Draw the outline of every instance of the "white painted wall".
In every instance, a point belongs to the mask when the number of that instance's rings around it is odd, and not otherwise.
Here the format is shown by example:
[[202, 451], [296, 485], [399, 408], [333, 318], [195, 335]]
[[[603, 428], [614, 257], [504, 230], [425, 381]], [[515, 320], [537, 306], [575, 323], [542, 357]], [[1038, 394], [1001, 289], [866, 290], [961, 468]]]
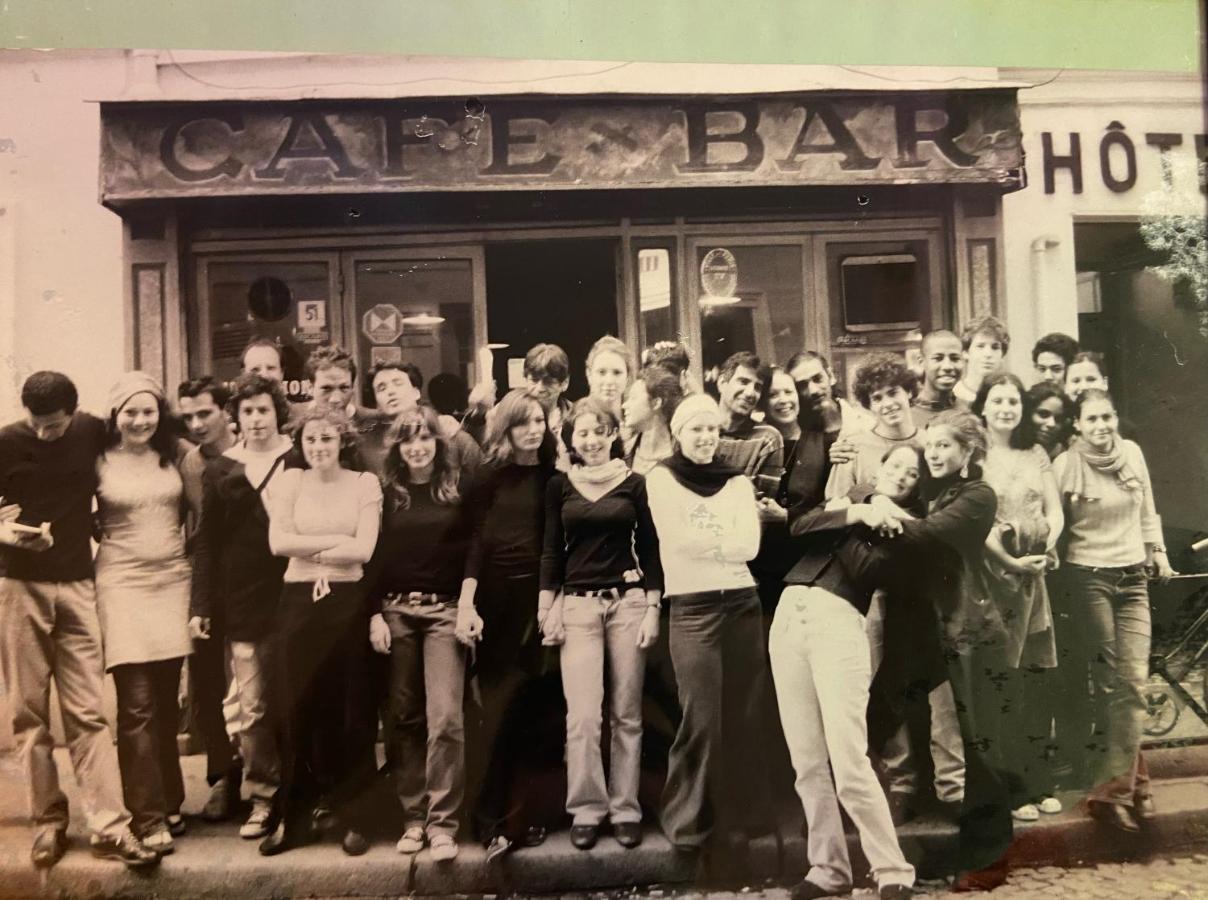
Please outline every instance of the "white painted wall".
[[104, 89], [118, 95], [125, 81], [125, 59], [121, 52], [74, 53], [0, 52], [0, 380], [0, 420], [8, 421], [19, 414], [19, 385], [27, 374], [41, 368], [60, 369], [76, 381], [84, 408], [99, 412], [110, 384], [123, 367], [122, 231], [120, 219], [97, 203], [99, 144], [99, 106], [85, 99]]
[[[1018, 91], [1029, 186], [1003, 198], [1008, 326], [1012, 337], [1011, 368], [1020, 373], [1031, 373], [1030, 349], [1038, 337], [1055, 330], [1077, 336], [1077, 314], [1074, 241], [1074, 219], [1134, 221], [1149, 204], [1161, 203], [1168, 208], [1204, 215], [1206, 196], [1200, 192], [1194, 171], [1195, 135], [1205, 130], [1202, 82], [1195, 75], [1119, 72], [1111, 73], [1002, 70], [1003, 79], [1037, 84]], [[1137, 182], [1128, 192], [1114, 193], [1102, 181], [1099, 147], [1110, 123], [1118, 120], [1135, 146]], [[1041, 134], [1046, 131], [1053, 133], [1053, 154], [1068, 155], [1071, 131], [1080, 133], [1083, 191], [1075, 195], [1068, 169], [1056, 170], [1053, 195], [1045, 193]], [[1171, 191], [1164, 191], [1159, 149], [1145, 144], [1146, 132], [1171, 132], [1183, 135], [1183, 144], [1169, 151], [1173, 170]], [[1125, 168], [1123, 156], [1113, 150], [1113, 173], [1122, 178]]]

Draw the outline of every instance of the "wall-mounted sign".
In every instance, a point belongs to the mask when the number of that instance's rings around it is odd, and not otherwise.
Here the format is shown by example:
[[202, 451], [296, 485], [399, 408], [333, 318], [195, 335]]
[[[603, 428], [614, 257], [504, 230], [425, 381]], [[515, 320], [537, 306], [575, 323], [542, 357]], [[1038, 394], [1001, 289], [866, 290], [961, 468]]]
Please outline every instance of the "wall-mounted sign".
[[402, 348], [398, 346], [374, 346], [370, 348], [370, 362], [372, 367], [380, 364], [401, 363], [403, 358], [402, 353]]
[[378, 304], [367, 311], [362, 318], [362, 331], [373, 344], [391, 344], [398, 340], [402, 333], [403, 327], [402, 317], [397, 307], [390, 304]]
[[724, 248], [715, 248], [708, 251], [702, 259], [700, 267], [700, 278], [702, 291], [706, 296], [725, 298], [732, 298], [737, 287], [738, 275], [737, 260], [732, 252]]
[[[1127, 193], [1137, 184], [1139, 165], [1156, 167], [1167, 185], [1172, 183], [1175, 156], [1189, 157], [1194, 162], [1190, 168], [1196, 176], [1200, 192], [1208, 194], [1208, 181], [1204, 167], [1208, 159], [1208, 135], [1200, 133], [1185, 136], [1177, 132], [1149, 132], [1130, 134], [1120, 121], [1113, 120], [1106, 125], [1101, 135], [1093, 134], [1089, 136], [1085, 167], [1092, 171], [1096, 168], [1104, 186], [1113, 193]], [[1081, 132], [1055, 133], [1041, 132], [1041, 164], [1045, 194], [1055, 194], [1059, 171], [1069, 175], [1062, 180], [1073, 194], [1083, 194], [1084, 160]]]
[[316, 332], [324, 330], [327, 324], [327, 302], [322, 300], [298, 300], [297, 307], [298, 328], [302, 332]]
[[796, 185], [995, 183], [1009, 189], [1018, 188], [1022, 158], [1019, 116], [1014, 87], [944, 92], [822, 93], [727, 99], [571, 100], [485, 101], [485, 114], [474, 119], [473, 141], [439, 142], [435, 137], [466, 119], [465, 105], [445, 100], [208, 103], [102, 103], [101, 191], [104, 202], [195, 196], [447, 190], [662, 187], [765, 184]]

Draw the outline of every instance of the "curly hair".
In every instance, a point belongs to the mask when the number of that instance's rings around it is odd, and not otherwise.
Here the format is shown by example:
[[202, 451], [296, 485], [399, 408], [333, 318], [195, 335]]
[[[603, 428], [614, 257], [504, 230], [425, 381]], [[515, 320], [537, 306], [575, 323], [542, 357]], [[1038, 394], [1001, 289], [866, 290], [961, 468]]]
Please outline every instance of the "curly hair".
[[[498, 466], [512, 462], [514, 453], [510, 434], [512, 428], [527, 421], [535, 408], [545, 415], [544, 408], [530, 388], [518, 388], [508, 392], [488, 415], [487, 427], [483, 442], [483, 455], [486, 462]], [[547, 420], [543, 439], [538, 452], [538, 462], [552, 466], [557, 458], [557, 444]]]
[[387, 497], [396, 511], [410, 508], [410, 470], [399, 454], [399, 446], [427, 434], [437, 443], [432, 475], [428, 484], [431, 498], [439, 505], [456, 505], [460, 500], [460, 469], [454, 460], [450, 446], [441, 432], [437, 412], [430, 406], [422, 402], [413, 409], [399, 415], [390, 428], [387, 438], [388, 449], [384, 466], [384, 483], [387, 490]]
[[893, 354], [884, 353], [875, 355], [859, 368], [852, 385], [854, 395], [861, 405], [868, 409], [871, 396], [876, 391], [894, 387], [901, 387], [913, 400], [918, 391], [918, 378], [914, 371], [909, 368], [901, 357]]
[[334, 429], [340, 437], [340, 461], [342, 466], [348, 459], [348, 453], [354, 446], [353, 426], [350, 418], [344, 410], [313, 403], [290, 425], [293, 435], [293, 442], [305, 468], [309, 468], [302, 446], [302, 438], [306, 425], [316, 421]]
[[989, 428], [985, 418], [984, 409], [990, 392], [994, 387], [1005, 385], [1013, 386], [1019, 394], [1021, 407], [1021, 419], [1010, 435], [1009, 446], [1014, 449], [1027, 450], [1036, 444], [1035, 428], [1031, 418], [1034, 407], [1029, 400], [1027, 391], [1019, 377], [1007, 372], [1000, 372], [983, 380], [970, 410]]
[[233, 384], [230, 398], [226, 405], [226, 410], [231, 419], [237, 423], [240, 404], [257, 396], [268, 395], [271, 399], [276, 417], [278, 433], [284, 431], [289, 423], [291, 408], [280, 382], [252, 373], [244, 373], [237, 378]]
[[572, 463], [583, 464], [582, 458], [571, 444], [575, 420], [585, 415], [595, 416], [598, 422], [614, 435], [614, 444], [620, 428], [620, 421], [616, 414], [598, 399], [589, 396], [576, 401], [562, 420], [562, 434]]
[[962, 410], [950, 409], [937, 414], [927, 425], [925, 430], [945, 428], [964, 449], [971, 451], [970, 463], [979, 464], [985, 458], [988, 442], [984, 427], [978, 417], [972, 413]]

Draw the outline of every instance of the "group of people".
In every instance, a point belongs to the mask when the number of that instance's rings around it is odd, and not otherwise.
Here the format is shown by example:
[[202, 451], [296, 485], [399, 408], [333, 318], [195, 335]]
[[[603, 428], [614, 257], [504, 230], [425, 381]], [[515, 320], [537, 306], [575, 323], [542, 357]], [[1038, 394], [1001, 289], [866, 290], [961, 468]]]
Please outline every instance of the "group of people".
[[[178, 683], [187, 657], [191, 714], [207, 754], [208, 820], [234, 816], [245, 785], [252, 806], [239, 831], [270, 856], [304, 845], [336, 825], [347, 854], [368, 850], [382, 793], [374, 747], [380, 730], [402, 825], [397, 850], [450, 861], [467, 824], [495, 860], [569, 818], [572, 844], [589, 850], [606, 830], [625, 848], [641, 843], [644, 809], [686, 857], [716, 846], [740, 857], [748, 837], [773, 829], [777, 806], [794, 786], [808, 830], [809, 869], [795, 900], [850, 891], [852, 876], [839, 808], [853, 821], [882, 897], [909, 896], [914, 878], [894, 829], [922, 807], [921, 776], [933, 772], [937, 803], [960, 823], [962, 886], [983, 888], [1002, 881], [1013, 824], [1058, 811], [1056, 765], [1091, 774], [1088, 810], [1108, 825], [1133, 832], [1155, 813], [1139, 742], [1150, 635], [1146, 577], [1171, 575], [1144, 457], [1121, 433], [1101, 362], [1064, 335], [1046, 335], [1033, 351], [1037, 380], [1030, 388], [1003, 367], [1010, 337], [994, 317], [923, 337], [921, 374], [895, 354], [864, 360], [843, 399], [825, 357], [804, 350], [777, 367], [740, 352], [723, 363], [709, 392], [696, 386], [685, 346], [657, 343], [637, 359], [617, 337], [601, 337], [585, 359], [588, 396], [569, 404], [570, 360], [556, 344], [537, 344], [524, 358], [525, 385], [500, 398], [482, 388], [439, 411], [423, 399], [423, 376], [410, 362], [379, 363], [370, 374], [371, 408], [356, 402], [357, 368], [348, 352], [326, 345], [309, 355], [313, 400], [293, 405], [284, 396], [279, 348], [254, 340], [232, 385], [204, 376], [178, 386], [176, 411], [152, 376], [130, 371], [111, 388], [107, 422], [77, 410], [76, 389], [64, 374], [39, 371], [21, 389], [26, 418], [0, 430], [0, 630], [15, 733], [30, 774], [35, 866], [52, 866], [66, 849], [67, 810], [52, 758], [47, 685], [55, 681], [96, 854], [152, 866], [186, 830], [177, 743]], [[117, 760], [100, 706], [105, 671], [117, 685]], [[662, 796], [646, 787], [653, 765]]]

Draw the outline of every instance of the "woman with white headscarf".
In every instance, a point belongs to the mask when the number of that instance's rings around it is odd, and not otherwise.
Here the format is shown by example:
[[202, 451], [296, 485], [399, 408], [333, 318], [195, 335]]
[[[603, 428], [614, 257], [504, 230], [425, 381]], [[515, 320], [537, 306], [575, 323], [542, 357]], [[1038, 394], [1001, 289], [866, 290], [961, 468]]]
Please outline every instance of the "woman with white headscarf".
[[118, 752], [125, 802], [132, 815], [132, 829], [148, 848], [165, 855], [174, 849], [173, 836], [185, 830], [179, 811], [185, 795], [176, 742], [179, 713], [177, 694], [183, 660], [193, 649], [187, 627], [191, 572], [185, 555], [183, 483], [176, 466], [177, 441], [171, 431], [162, 385], [147, 373], [135, 371], [124, 374], [110, 390], [107, 448], [97, 461], [100, 539], [96, 562], [96, 595], [107, 668], [113, 675], [117, 693]]
[[680, 404], [670, 422], [676, 451], [646, 476], [649, 505], [659, 538], [666, 597], [670, 605], [670, 646], [684, 715], [670, 753], [661, 824], [670, 841], [682, 851], [700, 850], [718, 825], [735, 835], [751, 811], [759, 812], [760, 798], [752, 795], [755, 780], [742, 761], [751, 758], [748, 745], [760, 733], [757, 707], [749, 699], [760, 695], [766, 672], [760, 601], [746, 563], [756, 555], [760, 540], [760, 522], [752, 483], [737, 470], [716, 459], [722, 417], [716, 403], [706, 395], [692, 395]]

